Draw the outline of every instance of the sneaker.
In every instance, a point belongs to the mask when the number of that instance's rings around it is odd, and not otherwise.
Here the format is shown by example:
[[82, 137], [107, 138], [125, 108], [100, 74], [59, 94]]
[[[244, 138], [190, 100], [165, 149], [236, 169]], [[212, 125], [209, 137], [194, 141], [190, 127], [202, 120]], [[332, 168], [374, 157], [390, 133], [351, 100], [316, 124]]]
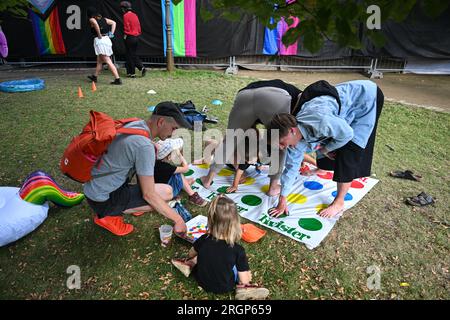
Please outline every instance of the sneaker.
[[132, 232], [134, 229], [133, 225], [124, 223], [123, 217], [121, 216], [107, 216], [103, 218], [94, 217], [94, 223], [103, 228], [118, 236], [124, 236]]
[[190, 264], [186, 263], [184, 259], [172, 259], [171, 261], [174, 266], [184, 275], [188, 278], [192, 270], [192, 268]]
[[136, 75], [134, 74], [128, 74], [127, 77], [130, 78], [136, 78]]
[[117, 85], [122, 85], [122, 82], [120, 78], [115, 79], [114, 81], [110, 82], [110, 84]]
[[265, 288], [257, 286], [258, 285], [246, 285], [242, 287], [236, 287], [236, 292], [235, 299], [238, 300], [262, 300], [266, 298], [269, 294], [269, 290]]
[[98, 79], [97, 76], [93, 75], [88, 75], [90, 76], [87, 76], [91, 81], [96, 82], [97, 82]]
[[141, 71], [141, 75], [143, 78], [146, 74], [146, 70], [147, 71], [145, 67], [143, 67]]
[[193, 195], [189, 196], [189, 202], [190, 202], [198, 206], [203, 207], [207, 205], [209, 203], [204, 199], [196, 192]]

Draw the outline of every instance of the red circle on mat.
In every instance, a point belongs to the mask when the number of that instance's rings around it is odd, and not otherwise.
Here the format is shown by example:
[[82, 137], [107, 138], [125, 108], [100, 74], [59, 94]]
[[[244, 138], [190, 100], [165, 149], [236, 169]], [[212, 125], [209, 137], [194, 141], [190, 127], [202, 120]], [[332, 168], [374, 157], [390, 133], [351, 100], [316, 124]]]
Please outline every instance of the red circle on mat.
[[364, 188], [364, 184], [356, 180], [353, 180], [351, 184], [351, 188], [355, 188], [360, 189]]
[[324, 174], [320, 174], [316, 175], [323, 179], [330, 180], [333, 178], [333, 172], [327, 172]]

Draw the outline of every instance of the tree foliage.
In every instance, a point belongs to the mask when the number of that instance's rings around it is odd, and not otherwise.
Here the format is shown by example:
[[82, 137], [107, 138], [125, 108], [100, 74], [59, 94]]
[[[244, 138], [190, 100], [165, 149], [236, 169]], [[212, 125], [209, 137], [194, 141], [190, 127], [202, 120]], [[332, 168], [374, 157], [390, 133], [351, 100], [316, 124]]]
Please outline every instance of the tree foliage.
[[23, 18], [27, 16], [27, 9], [29, 4], [27, 0], [0, 0], [0, 13], [7, 13], [13, 16]]

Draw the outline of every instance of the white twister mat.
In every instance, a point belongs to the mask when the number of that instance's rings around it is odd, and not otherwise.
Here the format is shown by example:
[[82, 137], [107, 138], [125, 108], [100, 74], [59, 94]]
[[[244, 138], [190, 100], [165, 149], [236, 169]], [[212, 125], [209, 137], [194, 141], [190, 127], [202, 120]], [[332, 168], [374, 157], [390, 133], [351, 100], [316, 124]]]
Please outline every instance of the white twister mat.
[[[303, 176], [299, 174], [294, 185], [293, 191], [287, 198], [288, 202], [289, 216], [283, 215], [277, 218], [273, 218], [268, 215], [268, 210], [277, 204], [278, 196], [270, 197], [265, 194], [269, 186], [268, 170], [263, 170], [259, 175], [252, 165], [247, 171], [248, 175], [244, 184], [239, 185], [239, 190], [235, 193], [227, 194], [237, 205], [239, 214], [243, 217], [305, 244], [310, 249], [314, 249], [319, 245], [332, 229], [339, 217], [330, 219], [319, 217], [316, 213], [331, 203], [335, 197], [337, 188], [336, 184], [332, 179], [332, 172], [323, 175]], [[222, 169], [215, 178], [209, 189], [205, 189], [198, 178], [207, 174], [210, 166], [205, 165], [191, 165], [189, 171], [184, 175], [188, 178], [195, 178], [196, 182], [191, 186], [205, 199], [210, 201], [220, 193], [224, 193], [228, 186], [232, 184], [234, 177], [234, 172], [226, 168]], [[353, 181], [350, 189], [345, 198], [345, 209], [351, 208], [365, 196], [378, 181], [372, 178], [361, 178]]]

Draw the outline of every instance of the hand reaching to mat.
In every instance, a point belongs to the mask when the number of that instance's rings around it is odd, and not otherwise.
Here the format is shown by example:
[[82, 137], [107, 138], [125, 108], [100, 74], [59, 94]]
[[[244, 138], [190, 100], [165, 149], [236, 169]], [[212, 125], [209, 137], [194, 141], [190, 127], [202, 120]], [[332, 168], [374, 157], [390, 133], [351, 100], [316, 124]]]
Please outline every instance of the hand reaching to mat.
[[273, 217], [277, 217], [285, 213], [287, 215], [289, 214], [287, 206], [286, 197], [280, 195], [279, 200], [277, 207], [276, 207], [269, 209], [269, 215]]
[[238, 190], [238, 186], [233, 185], [233, 186], [228, 187], [226, 191], [226, 193], [233, 193], [237, 191]]

